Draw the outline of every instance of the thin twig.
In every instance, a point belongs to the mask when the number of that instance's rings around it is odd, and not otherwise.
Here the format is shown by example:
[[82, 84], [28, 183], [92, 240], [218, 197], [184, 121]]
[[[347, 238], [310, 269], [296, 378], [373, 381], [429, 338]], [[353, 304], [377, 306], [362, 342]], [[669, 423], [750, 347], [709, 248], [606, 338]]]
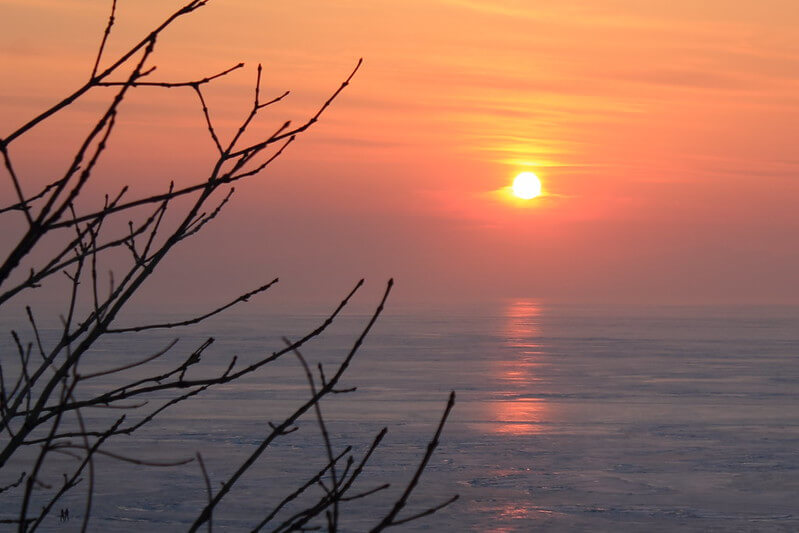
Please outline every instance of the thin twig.
[[115, 15], [117, 3], [117, 0], [113, 0], [111, 10], [107, 24], [105, 28], [98, 52], [92, 71], [91, 78], [95, 78], [96, 76], [105, 46], [115, 21]]
[[301, 495], [310, 487], [318, 483], [330, 468], [343, 457], [351, 451], [352, 447], [348, 445], [343, 451], [330, 462], [329, 462], [318, 472], [311, 478], [293, 492], [284, 498], [252, 531], [255, 533], [259, 531], [278, 514], [283, 507]]
[[2, 139], [0, 139], [0, 146], [8, 146], [16, 139], [59, 111], [69, 106], [91, 89], [99, 82], [115, 71], [138, 52], [149, 45], [160, 33], [177, 19], [192, 12], [206, 4], [208, 0], [191, 0], [169, 16], [158, 26], [121, 56], [103, 71], [94, 76], [85, 84], [77, 90], [50, 108], [35, 117]]
[[[415, 488], [431, 457], [439, 443], [439, 439], [444, 426], [455, 402], [455, 392], [451, 391], [447, 404], [436, 431], [433, 437], [428, 444], [426, 452], [404, 492], [396, 502], [388, 514], [370, 531], [373, 533], [381, 531], [389, 527], [403, 523], [409, 519], [404, 519], [400, 521], [396, 520], [398, 514], [405, 506], [411, 494]], [[457, 495], [443, 504], [430, 509], [418, 515], [419, 517], [431, 514], [444, 506], [453, 502], [457, 499]]]
[[[196, 452], [196, 457], [202, 473], [206, 488], [206, 492], [208, 497], [208, 502], [210, 503], [212, 499], [213, 495], [210, 479], [206, 468], [200, 452]], [[213, 517], [211, 516], [208, 521], [208, 533], [212, 533], [212, 527]]]
[[0, 152], [3, 156], [5, 166], [10, 177], [19, 201], [18, 205], [20, 206], [28, 222], [29, 226], [33, 226], [34, 221], [30, 213], [30, 209], [25, 199], [19, 179], [14, 169], [6, 147], [4, 144], [0, 144]]
[[179, 339], [176, 338], [169, 343], [165, 348], [141, 360], [125, 365], [107, 370], [79, 376], [81, 380], [86, 380], [119, 372], [140, 366], [156, 359], [167, 353], [170, 349], [176, 345]]
[[[329, 526], [330, 533], [334, 533], [337, 529], [339, 509], [338, 508], [338, 498], [337, 494], [339, 482], [337, 477], [331, 441], [321, 410], [320, 401], [314, 402], [314, 409], [319, 427], [322, 435], [328, 459], [331, 464], [330, 471], [332, 487], [332, 493], [331, 497], [333, 505], [333, 511]], [[316, 397], [317, 392], [312, 373], [307, 363], [298, 348], [294, 348], [293, 351], [303, 367], [311, 392], [312, 397]], [[283, 340], [287, 346], [292, 346], [292, 342], [287, 338], [283, 336]]]
[[[152, 461], [134, 458], [105, 450], [98, 449], [93, 453], [103, 455], [121, 461], [142, 466], [159, 467], [173, 467], [187, 464], [195, 460], [195, 457], [191, 457], [172, 461]], [[53, 450], [73, 449], [88, 450], [85, 445], [78, 445], [67, 442], [63, 442], [53, 446]]]
[[[164, 383], [160, 382], [177, 373], [186, 369], [188, 365], [199, 361], [201, 351], [214, 340], [210, 339], [181, 366], [163, 375], [144, 379], [134, 384], [128, 385], [90, 399], [62, 405], [58, 405], [41, 408], [47, 413], [38, 420], [39, 424], [45, 421], [57, 412], [97, 404], [108, 404], [112, 402], [127, 399], [133, 396], [179, 387], [184, 388], [198, 386], [208, 386], [230, 382], [250, 373], [290, 352], [295, 347], [300, 347], [313, 338], [319, 335], [329, 327], [363, 284], [365, 280], [361, 279], [330, 315], [315, 329], [293, 343], [292, 347], [288, 347], [274, 352], [270, 355], [236, 372], [223, 377]], [[156, 385], [141, 386], [148, 382], [156, 382]], [[370, 329], [376, 319], [375, 316], [369, 325]], [[355, 349], [356, 351], [363, 339], [361, 338]], [[16, 416], [28, 415], [27, 411]], [[378, 309], [382, 312], [382, 306]]]
[[266, 449], [280, 434], [280, 430], [288, 428], [334, 387], [351, 363], [352, 359], [383, 310], [384, 306], [393, 286], [393, 278], [388, 283], [380, 303], [343, 362], [339, 366], [337, 372], [332, 376], [327, 386], [319, 390], [317, 394], [298, 408], [290, 415], [274, 430], [268, 435], [221, 487], [211, 504], [207, 505], [192, 525], [189, 531], [196, 531], [201, 525], [207, 521], [210, 513], [213, 509], [231, 489], [242, 475], [250, 468]]
[[459, 499], [459, 495], [455, 494], [449, 499], [437, 505], [426, 510], [402, 519], [396, 520], [392, 522], [391, 526], [396, 526], [404, 524], [432, 514], [448, 506], [453, 503]]
[[0, 493], [5, 492], [18, 486], [24, 481], [26, 474], [27, 473], [23, 471], [15, 482], [12, 483], [3, 487], [0, 487]]
[[145, 82], [135, 81], [131, 82], [119, 81], [96, 82], [96, 86], [101, 87], [108, 87], [123, 86], [127, 84], [133, 87], [157, 87], [166, 88], [189, 87], [196, 87], [210, 82], [226, 75], [234, 71], [244, 67], [244, 63], [239, 63], [216, 74], [205, 77], [197, 80], [176, 82], [159, 82], [151, 81]]
[[250, 297], [265, 291], [269, 289], [279, 281], [279, 277], [268, 283], [244, 294], [238, 297], [232, 301], [212, 311], [200, 316], [182, 321], [169, 323], [161, 323], [142, 326], [138, 326], [126, 328], [108, 329], [107, 333], [117, 333], [138, 332], [153, 329], [165, 329], [190, 325], [198, 323], [224, 311], [225, 310], [239, 303], [248, 301]]
[[235, 157], [246, 154], [255, 150], [259, 150], [268, 145], [280, 140], [300, 133], [306, 130], [315, 123], [338, 96], [349, 84], [363, 63], [363, 59], [361, 57], [350, 74], [340, 86], [328, 99], [320, 108], [314, 116], [313, 116], [301, 126], [287, 133], [269, 138], [268, 140], [250, 146], [230, 154], [230, 157]]

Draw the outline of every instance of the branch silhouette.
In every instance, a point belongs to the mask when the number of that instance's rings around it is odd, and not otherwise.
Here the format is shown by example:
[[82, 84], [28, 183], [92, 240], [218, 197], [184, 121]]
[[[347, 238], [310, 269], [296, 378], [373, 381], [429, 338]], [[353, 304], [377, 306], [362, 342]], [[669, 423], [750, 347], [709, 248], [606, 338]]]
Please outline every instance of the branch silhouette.
[[[340, 388], [339, 384], [384, 309], [394, 283], [390, 279], [378, 304], [353, 342], [327, 376], [319, 363], [317, 377], [301, 350], [312, 340], [326, 333], [364, 284], [361, 279], [316, 327], [242, 365], [236, 355], [211, 358], [213, 336], [188, 349], [176, 338], [130, 360], [95, 361], [103, 340], [116, 336], [140, 336], [156, 330], [179, 330], [205, 321], [268, 291], [279, 279], [263, 283], [203, 313], [176, 320], [120, 324], [120, 315], [179, 244], [198, 235], [230, 205], [234, 185], [255, 179], [299, 137], [318, 122], [354, 78], [363, 63], [361, 58], [313, 114], [296, 125], [283, 120], [255, 141], [242, 142], [262, 117], [259, 113], [286, 100], [290, 91], [263, 98], [261, 64], [256, 69], [251, 106], [228, 137], [216, 126], [204, 91], [208, 86], [224, 82], [230, 74], [246, 67], [241, 62], [216, 73], [185, 80], [160, 81], [153, 63], [161, 36], [180, 20], [209, 4], [209, 0], [188, 0], [126, 50], [113, 58], [106, 58], [117, 20], [117, 0], [112, 0], [87, 80], [77, 89], [0, 139], [1, 170], [9, 179], [14, 196], [0, 210], [0, 217], [21, 217], [19, 228], [0, 265], [0, 310], [13, 312], [13, 305], [30, 292], [66, 283], [57, 329], [42, 329], [40, 315], [29, 305], [21, 316], [30, 332], [11, 331], [11, 348], [0, 360], [0, 495], [19, 500], [12, 515], [0, 517], [0, 523], [15, 525], [20, 533], [38, 529], [67, 494], [83, 490], [82, 531], [89, 529], [96, 501], [95, 484], [100, 473], [97, 458], [142, 468], [177, 468], [197, 460], [206, 500], [188, 530], [212, 529], [214, 513], [276, 440], [299, 430], [298, 421], [312, 410], [325, 448], [313, 475], [298, 475], [294, 487], [287, 487], [263, 515], [252, 517], [254, 530], [293, 531], [320, 528], [338, 532], [348, 502], [369, 502], [369, 496], [389, 489], [387, 481], [361, 488], [357, 482], [387, 434], [384, 427], [356, 461], [353, 444], [334, 441], [320, 405], [330, 395], [355, 392], [356, 387]], [[260, 442], [229, 475], [213, 484], [201, 451], [176, 460], [118, 451], [114, 444], [138, 435], [163, 413], [208, 391], [252, 375], [286, 355], [298, 357], [309, 388], [308, 398], [298, 402], [284, 419], [270, 423]], [[102, 183], [102, 164], [121, 121], [122, 105], [135, 90], [185, 89], [197, 102], [212, 145], [213, 162], [189, 183], [176, 187], [173, 181], [153, 194], [136, 195], [128, 185], [106, 193], [99, 204], [90, 200], [89, 187]], [[39, 185], [16, 166], [14, 152], [18, 142], [97, 89], [113, 93], [103, 109], [87, 123], [61, 173]], [[436, 512], [454, 499], [402, 519], [398, 518], [428, 465], [455, 399], [453, 395], [413, 479], [373, 530], [396, 526]], [[64, 471], [52, 472], [55, 456], [69, 459]], [[85, 416], [86, 409], [100, 409], [109, 416]]]

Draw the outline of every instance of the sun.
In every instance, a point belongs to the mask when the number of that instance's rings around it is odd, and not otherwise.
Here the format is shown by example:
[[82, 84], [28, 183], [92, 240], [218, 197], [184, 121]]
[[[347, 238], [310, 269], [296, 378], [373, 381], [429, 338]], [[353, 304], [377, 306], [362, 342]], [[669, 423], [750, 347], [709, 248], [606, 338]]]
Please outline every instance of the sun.
[[514, 195], [522, 199], [528, 200], [540, 195], [542, 187], [541, 182], [537, 176], [533, 173], [528, 171], [517, 175], [513, 181], [512, 188]]

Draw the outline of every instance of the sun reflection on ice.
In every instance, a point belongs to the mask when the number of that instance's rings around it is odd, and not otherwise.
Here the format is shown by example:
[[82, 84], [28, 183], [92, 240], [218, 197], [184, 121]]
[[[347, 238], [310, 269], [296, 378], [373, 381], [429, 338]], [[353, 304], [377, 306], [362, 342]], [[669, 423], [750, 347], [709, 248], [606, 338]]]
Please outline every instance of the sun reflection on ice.
[[514, 501], [496, 502], [482, 502], [474, 507], [477, 512], [486, 513], [493, 517], [491, 524], [480, 524], [480, 531], [487, 533], [507, 533], [537, 530], [537, 526], [545, 526], [549, 520], [557, 517], [560, 513], [535, 505], [531, 502]]
[[[504, 489], [506, 497], [473, 500], [475, 513], [490, 518], [490, 522], [480, 524], [480, 530], [492, 533], [505, 533], [528, 530], [535, 525], [547, 524], [556, 515], [525, 488], [537, 486], [541, 466], [534, 454], [519, 454], [516, 450], [536, 450], [542, 446], [538, 436], [550, 433], [555, 427], [555, 410], [547, 393], [551, 393], [550, 367], [553, 363], [543, 340], [545, 334], [542, 330], [543, 317], [546, 311], [539, 302], [532, 300], [513, 300], [504, 307], [496, 331], [500, 345], [493, 356], [487, 359], [485, 396], [472, 405], [475, 423], [474, 428], [486, 435], [491, 447], [491, 453], [507, 458], [487, 466], [483, 476], [470, 482], [477, 488], [484, 485]], [[510, 456], [515, 460], [511, 464], [507, 461]]]
[[490, 414], [495, 432], [511, 436], [527, 435], [541, 433], [546, 430], [545, 422], [549, 407], [545, 400], [529, 397], [535, 393], [536, 383], [540, 381], [539, 370], [541, 366], [540, 325], [539, 320], [542, 313], [542, 306], [534, 300], [514, 300], [504, 310], [505, 321], [502, 332], [505, 345], [512, 349], [510, 359], [498, 361], [495, 367], [497, 381], [503, 386], [499, 399], [490, 402]]
[[[504, 309], [505, 325], [503, 333], [507, 345], [513, 347], [531, 349], [540, 347], [536, 340], [540, 334], [539, 327], [539, 318], [542, 312], [542, 308], [540, 304], [533, 300], [515, 300]], [[540, 353], [536, 351], [530, 353]]]
[[496, 432], [504, 435], [516, 436], [546, 433], [546, 426], [542, 425], [548, 410], [545, 402], [540, 400], [515, 399], [513, 400], [501, 400], [493, 402], [493, 415], [497, 419]]

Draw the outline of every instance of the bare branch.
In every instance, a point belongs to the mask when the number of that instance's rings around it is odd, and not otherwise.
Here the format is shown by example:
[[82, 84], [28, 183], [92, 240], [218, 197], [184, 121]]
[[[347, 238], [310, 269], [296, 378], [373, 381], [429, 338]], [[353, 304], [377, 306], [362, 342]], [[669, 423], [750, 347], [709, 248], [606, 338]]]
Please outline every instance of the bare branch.
[[329, 469], [351, 451], [351, 446], [348, 446], [337, 456], [331, 461], [326, 464], [321, 470], [290, 494], [283, 499], [258, 525], [253, 528], [253, 533], [259, 531], [268, 523], [289, 503], [294, 500], [306, 491], [310, 487], [318, 483]]
[[105, 46], [115, 21], [115, 16], [117, 0], [112, 0], [111, 12], [103, 34], [96, 59], [92, 71], [91, 78], [95, 78], [97, 73]]
[[347, 502], [367, 497], [376, 493], [384, 490], [390, 488], [390, 484], [386, 483], [375, 488], [353, 496], [347, 497], [341, 497], [340, 500], [342, 502]]
[[26, 472], [22, 472], [17, 480], [17, 481], [3, 487], [0, 487], [0, 493], [5, 492], [18, 486], [24, 481], [26, 474]]
[[[320, 401], [316, 401], [313, 405], [317, 420], [323, 439], [329, 463], [331, 464], [330, 471], [332, 486], [332, 492], [331, 497], [333, 504], [333, 512], [329, 524], [329, 529], [331, 533], [337, 531], [338, 517], [339, 512], [338, 505], [338, 481], [331, 441], [321, 410]], [[308, 365], [298, 348], [293, 348], [294, 353], [300, 362], [304, 370], [311, 392], [312, 397], [317, 397], [317, 391], [312, 374]], [[287, 346], [293, 346], [290, 340], [285, 337], [283, 339]]]
[[206, 124], [210, 135], [220, 155], [225, 153], [217, 135], [210, 117], [210, 113], [199, 85], [192, 85], [192, 87], [199, 99]]
[[101, 81], [114, 72], [138, 52], [147, 46], [166, 28], [179, 18], [192, 12], [206, 4], [208, 0], [191, 0], [168, 17], [158, 26], [103, 71], [91, 78], [87, 83], [52, 107], [41, 113], [19, 128], [0, 140], [0, 146], [8, 146], [17, 138], [61, 110], [70, 105], [87, 92], [96, 86], [97, 82]]
[[98, 438], [87, 453], [83, 460], [70, 477], [65, 477], [63, 485], [58, 491], [43, 508], [39, 516], [32, 525], [31, 530], [35, 530], [44, 518], [63, 494], [78, 484], [81, 480], [80, 475], [86, 466], [89, 464], [94, 453], [105, 441], [109, 436], [113, 435], [116, 429], [125, 419], [124, 415], [116, 420], [114, 424]]
[[196, 88], [201, 85], [206, 84], [214, 80], [222, 77], [234, 71], [244, 67], [244, 63], [239, 63], [216, 74], [205, 77], [197, 80], [177, 82], [155, 82], [151, 81], [147, 82], [134, 81], [130, 82], [124, 81], [115, 81], [97, 82], [95, 86], [102, 87], [111, 87], [128, 85], [132, 87], [155, 87], [168, 88], [189, 87]]
[[[82, 370], [108, 333], [129, 333], [188, 326], [202, 322], [272, 287], [277, 279], [204, 314], [183, 320], [119, 326], [116, 321], [126, 306], [176, 245], [197, 234], [227, 206], [235, 189], [230, 184], [258, 174], [274, 161], [300, 134], [316, 123], [361, 67], [362, 60], [312, 116], [297, 126], [286, 120], [252, 144], [240, 147], [261, 110], [285, 99], [289, 91], [262, 102], [262, 66], [258, 64], [252, 103], [228, 143], [223, 145], [205, 97], [207, 85], [243, 67], [242, 62], [213, 75], [187, 81], [157, 81], [150, 77], [156, 68], [149, 64], [160, 34], [176, 20], [206, 5], [208, 0], [188, 0], [136, 44], [110, 62], [105, 58], [117, 15], [117, 0], [113, 0], [88, 80], [83, 85], [0, 140], [0, 151], [15, 194], [0, 214], [20, 210], [27, 221], [0, 267], [0, 304], [61, 274], [69, 280], [60, 315], [61, 325], [51, 337], [29, 307], [25, 308], [31, 331], [26, 339], [11, 331], [19, 362], [6, 388], [5, 368], [0, 364], [0, 427], [9, 437], [0, 441], [0, 469], [13, 462], [27, 446], [31, 463], [18, 481], [0, 489], [0, 493], [24, 486], [17, 517], [1, 522], [17, 524], [19, 531], [35, 530], [65, 493], [87, 480], [81, 530], [87, 530], [93, 507], [97, 456], [143, 466], [174, 467], [198, 459], [208, 497], [190, 530], [196, 530], [204, 524], [212, 531], [214, 510], [275, 439], [298, 430], [298, 420], [313, 407], [325, 447], [325, 466], [287, 495], [255, 529], [261, 529], [290, 503], [317, 486], [321, 488], [319, 499], [278, 526], [277, 530], [313, 530], [310, 520], [326, 520], [328, 531], [338, 531], [342, 503], [359, 500], [389, 487], [387, 482], [351, 495], [350, 491], [387, 431], [381, 431], [356, 465], [349, 446], [337, 456], [320, 404], [327, 395], [355, 391], [355, 387], [341, 388], [340, 381], [382, 311], [394, 284], [391, 279], [379, 304], [337, 366], [319, 370], [318, 383], [299, 349], [326, 330], [364, 283], [361, 279], [317, 328], [240, 368], [234, 354], [224, 370], [210, 375], [194, 371], [214, 339], [209, 338], [190, 354], [176, 355], [165, 371], [150, 363], [168, 354], [178, 342], [176, 338], [163, 349], [127, 363], [112, 360], [83, 374]], [[110, 438], [133, 434], [167, 409], [213, 387], [240, 379], [292, 351], [298, 357], [309, 383], [310, 397], [296, 405], [286, 418], [269, 424], [261, 441], [214, 494], [201, 453], [176, 461], [136, 457], [105, 449]], [[139, 87], [168, 88], [188, 87], [197, 95], [205, 123], [218, 154], [207, 171], [177, 190], [172, 182], [165, 193], [126, 198], [127, 186], [115, 196], [106, 194], [102, 207], [87, 205], [89, 181], [95, 182], [122, 107], [132, 90]], [[61, 175], [31, 192], [11, 157], [10, 144], [93, 89], [114, 88], [110, 100], [77, 140], [78, 144]], [[60, 486], [43, 474], [51, 452], [76, 459]], [[83, 416], [83, 408], [124, 409], [135, 415], [126, 426], [124, 415], [108, 427]], [[450, 404], [423, 461], [401, 500], [401, 509], [435, 448]], [[437, 511], [441, 505], [400, 521], [395, 511], [387, 520], [390, 527]], [[143, 377], [116, 382], [126, 371], [143, 367]], [[47, 491], [42, 509], [32, 511], [35, 491]], [[155, 400], [159, 403], [150, 410], [132, 413]], [[92, 379], [81, 391], [76, 387]]]
[[5, 166], [10, 177], [19, 201], [20, 210], [22, 210], [28, 222], [29, 226], [33, 226], [34, 222], [30, 212], [30, 208], [27, 203], [24, 196], [19, 179], [14, 169], [6, 147], [4, 144], [0, 143], [0, 153], [2, 153]]
[[39, 193], [15, 204], [10, 205], [0, 209], [0, 214], [10, 211], [17, 210], [24, 210], [28, 209], [29, 205], [35, 201], [45, 196], [48, 192], [62, 183], [63, 178], [61, 178], [44, 187]]
[[235, 157], [249, 153], [255, 150], [260, 150], [268, 145], [283, 139], [300, 133], [306, 130], [312, 125], [318, 121], [322, 114], [332, 103], [338, 96], [349, 84], [363, 63], [362, 57], [358, 61], [354, 69], [341, 85], [328, 99], [320, 108], [317, 113], [301, 126], [284, 134], [274, 136], [260, 143], [255, 144], [230, 154], [230, 157]]
[[[125, 462], [142, 466], [161, 467], [172, 467], [187, 464], [195, 460], [195, 457], [191, 457], [172, 461], [154, 461], [138, 459], [101, 449], [98, 449], [93, 453], [102, 455]], [[56, 444], [51, 448], [54, 450], [73, 449], [86, 450], [90, 450], [84, 445], [79, 445], [66, 442]]]
[[[38, 477], [39, 472], [43, 464], [48, 451], [61, 421], [60, 415], [55, 418], [51, 426], [44, 444], [40, 450], [31, 473], [28, 477], [24, 492], [22, 504], [20, 508], [19, 522], [24, 524], [27, 519], [27, 514], [32, 492]], [[62, 400], [66, 398], [68, 394], [68, 387], [64, 381], [62, 391]]]
[[246, 302], [253, 296], [267, 290], [279, 281], [278, 277], [267, 284], [257, 288], [242, 295], [230, 302], [218, 308], [203, 315], [190, 319], [182, 321], [169, 323], [163, 323], [125, 328], [111, 329], [106, 330], [109, 333], [115, 333], [138, 332], [153, 329], [165, 329], [190, 325], [195, 324], [222, 312], [227, 309], [241, 302]]
[[178, 340], [177, 338], [168, 344], [165, 348], [142, 360], [119, 367], [108, 370], [80, 376], [81, 381], [120, 372], [143, 365], [160, 357], [166, 353], [177, 344]]
[[306, 412], [335, 386], [348, 367], [353, 357], [360, 347], [364, 339], [382, 312], [386, 301], [393, 286], [393, 279], [388, 282], [386, 290], [380, 303], [345, 359], [339, 366], [337, 372], [332, 376], [328, 385], [318, 391], [316, 395], [299, 407], [274, 430], [270, 433], [223, 485], [211, 503], [205, 507], [200, 515], [191, 526], [190, 531], [195, 531], [208, 520], [213, 509], [230, 490], [247, 469], [248, 470], [280, 433], [280, 429], [285, 429], [294, 424], [297, 419]]
[[418, 519], [427, 516], [431, 515], [440, 510], [448, 506], [453, 503], [459, 499], [459, 495], [456, 494], [444, 502], [419, 513], [410, 516], [406, 518], [394, 521], [391, 525], [396, 526], [404, 524]]
[[209, 215], [204, 213], [193, 221], [184, 234], [182, 239], [188, 238], [201, 231], [204, 226], [211, 221], [216, 218], [235, 192], [235, 188], [231, 187], [228, 193], [212, 212]]
[[[196, 452], [196, 457], [202, 472], [206, 488], [206, 492], [208, 497], [208, 502], [210, 503], [213, 497], [210, 479], [206, 468], [200, 452]], [[213, 528], [212, 525], [213, 519], [210, 515], [208, 522], [208, 532], [211, 533]]]
[[[448, 402], [435, 433], [431, 440], [428, 444], [426, 452], [408, 485], [389, 513], [382, 519], [380, 523], [371, 530], [372, 533], [381, 531], [389, 527], [414, 519], [414, 517], [398, 521], [396, 518], [398, 514], [405, 506], [409, 497], [415, 488], [432, 455], [439, 443], [439, 439], [444, 426], [455, 402], [455, 393], [453, 390], [449, 396]], [[443, 504], [430, 509], [420, 514], [416, 517], [426, 516], [451, 503], [457, 499], [457, 495]]]

